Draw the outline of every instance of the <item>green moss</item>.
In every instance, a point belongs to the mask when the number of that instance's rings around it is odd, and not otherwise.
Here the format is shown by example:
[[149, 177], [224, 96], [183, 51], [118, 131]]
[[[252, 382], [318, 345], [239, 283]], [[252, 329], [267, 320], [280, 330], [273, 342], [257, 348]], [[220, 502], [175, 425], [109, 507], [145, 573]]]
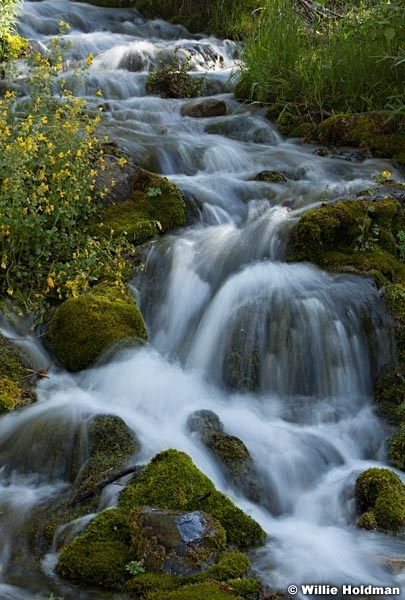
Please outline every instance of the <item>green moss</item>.
[[226, 581], [230, 579], [235, 579], [240, 578], [246, 575], [250, 568], [250, 562], [246, 555], [240, 552], [232, 551], [223, 555], [216, 565], [214, 565], [208, 569], [206, 576], [219, 581]]
[[0, 377], [0, 414], [12, 411], [16, 408], [20, 400], [20, 391], [17, 385], [7, 377]]
[[385, 301], [392, 318], [398, 358], [400, 364], [404, 365], [405, 361], [405, 277], [400, 284], [394, 285], [388, 285], [386, 289]]
[[363, 513], [359, 519], [356, 525], [360, 528], [368, 530], [373, 530], [378, 528], [376, 517], [374, 511], [368, 511], [364, 513]]
[[320, 124], [315, 132], [315, 137], [320, 143], [332, 145], [349, 145], [367, 147], [377, 156], [396, 159], [401, 161], [405, 142], [405, 134], [400, 129], [402, 124], [389, 119], [389, 113], [384, 111], [371, 111], [367, 113], [347, 114], [337, 114], [327, 119]]
[[[166, 178], [154, 174], [142, 169], [138, 168], [133, 178], [133, 193], [130, 199], [120, 203], [112, 204], [104, 208], [101, 214], [101, 222], [106, 230], [113, 230], [116, 235], [126, 234], [127, 238], [137, 244], [141, 243], [152, 237], [168, 230], [182, 226], [186, 221], [186, 214], [184, 201], [177, 187]], [[99, 224], [94, 224], [91, 228], [97, 231]]]
[[395, 425], [400, 425], [405, 419], [405, 377], [401, 365], [397, 364], [385, 365], [380, 371], [376, 378], [374, 385], [374, 394], [377, 404], [378, 412], [390, 422]]
[[127, 563], [134, 558], [129, 548], [130, 536], [125, 513], [118, 509], [111, 509], [102, 512], [89, 523], [84, 533], [76, 538], [61, 550], [56, 569], [59, 575], [67, 579], [86, 585], [92, 585], [107, 588], [120, 587], [128, 577], [128, 573], [125, 568]]
[[59, 362], [70, 371], [76, 371], [89, 367], [111, 346], [125, 340], [135, 341], [137, 339], [145, 340], [147, 336], [144, 321], [133, 299], [128, 295], [117, 296], [116, 291], [104, 286], [94, 288], [91, 293], [79, 297], [66, 300], [55, 312], [50, 322], [49, 335], [52, 347]]
[[148, 593], [166, 592], [180, 588], [184, 583], [182, 579], [173, 575], [150, 573], [144, 573], [135, 577], [126, 583], [125, 588], [130, 595], [138, 600], [143, 600]]
[[260, 600], [263, 596], [263, 587], [261, 582], [257, 580], [250, 578], [241, 579], [231, 579], [226, 582], [233, 591], [233, 593], [240, 596], [246, 600]]
[[265, 533], [257, 523], [237, 507], [224, 495], [216, 490], [214, 485], [202, 472], [198, 470], [187, 455], [175, 450], [167, 450], [155, 456], [136, 480], [135, 485], [129, 484], [125, 490], [120, 494], [119, 505], [126, 509], [145, 505], [174, 510], [202, 510], [214, 516], [222, 525], [226, 532], [228, 544], [243, 548], [257, 546], [263, 542]]
[[85, 585], [96, 586], [109, 589], [121, 586], [127, 577], [126, 564], [130, 561], [132, 557], [127, 546], [121, 542], [114, 542], [106, 541], [100, 542], [88, 541], [79, 537], [73, 542], [66, 547], [62, 549], [56, 570], [58, 574], [65, 578]]
[[234, 595], [228, 585], [225, 589], [221, 589], [220, 585], [214, 582], [205, 582], [203, 583], [187, 585], [175, 591], [154, 591], [145, 595], [145, 600], [229, 600], [229, 598], [238, 598], [238, 600], [242, 600], [240, 596]]
[[405, 417], [401, 426], [393, 436], [389, 439], [388, 446], [389, 446], [388, 453], [389, 461], [392, 466], [401, 470], [405, 470]]
[[372, 468], [364, 472], [357, 478], [355, 488], [355, 494], [357, 506], [360, 512], [365, 513], [371, 513], [359, 521], [360, 526], [369, 525], [374, 523], [373, 516], [375, 519], [375, 524], [379, 529], [397, 532], [405, 526], [405, 487], [397, 475], [388, 469]]
[[7, 377], [14, 381], [19, 385], [27, 386], [27, 370], [26, 366], [27, 360], [21, 353], [18, 348], [9, 341], [0, 333], [0, 376]]

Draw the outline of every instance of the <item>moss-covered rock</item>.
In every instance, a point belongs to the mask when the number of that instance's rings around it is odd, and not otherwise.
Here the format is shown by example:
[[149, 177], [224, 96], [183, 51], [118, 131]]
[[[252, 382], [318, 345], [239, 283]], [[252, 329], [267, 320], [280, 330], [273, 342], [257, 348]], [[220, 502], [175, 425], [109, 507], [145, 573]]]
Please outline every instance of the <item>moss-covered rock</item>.
[[101, 513], [91, 521], [84, 533], [76, 538], [61, 550], [56, 569], [57, 573], [63, 577], [87, 585], [105, 588], [112, 588], [121, 587], [129, 577], [126, 564], [135, 557], [130, 549], [130, 535], [125, 514], [118, 509], [110, 509]]
[[183, 511], [173, 511], [148, 507], [139, 507], [132, 510], [129, 519], [129, 523], [132, 539], [132, 548], [138, 559], [144, 564], [147, 571], [177, 575], [187, 575], [204, 571], [218, 560], [219, 554], [224, 550], [226, 541], [225, 531], [217, 520], [202, 511], [187, 512]]
[[264, 541], [265, 533], [257, 523], [237, 507], [223, 494], [217, 491], [214, 485], [203, 473], [198, 470], [187, 455], [181, 452], [172, 449], [160, 453], [153, 458], [133, 484], [129, 483], [124, 491], [120, 494], [119, 505], [127, 510], [144, 505], [173, 510], [203, 510], [216, 518], [225, 529], [228, 545], [238, 547], [243, 549], [260, 545]]
[[287, 253], [288, 260], [312, 262], [331, 271], [349, 271], [374, 275], [380, 278], [380, 283], [397, 282], [405, 281], [405, 266], [399, 259], [396, 237], [405, 226], [405, 214], [399, 202], [394, 199], [388, 198], [374, 202], [367, 200], [349, 200], [323, 205], [304, 214], [291, 232]]
[[0, 377], [0, 414], [12, 411], [16, 408], [20, 400], [20, 391], [17, 385], [11, 380], [7, 377]]
[[232, 551], [224, 554], [215, 566], [214, 565], [208, 569], [207, 576], [218, 581], [226, 581], [232, 579], [236, 579], [244, 577], [248, 572], [250, 568], [250, 562], [246, 555], [240, 552]]
[[388, 420], [391, 424], [398, 425], [405, 421], [405, 377], [401, 365], [399, 363], [386, 365], [381, 369], [376, 378], [374, 384], [374, 394], [379, 414]]
[[251, 179], [254, 181], [262, 181], [270, 183], [283, 183], [287, 181], [286, 177], [283, 173], [279, 171], [270, 170], [266, 170], [260, 172]]
[[172, 591], [154, 591], [149, 593], [144, 596], [144, 600], [228, 600], [231, 598], [237, 598], [238, 600], [242, 600], [241, 596], [234, 594], [232, 589], [227, 585], [221, 584], [217, 582], [204, 582], [202, 583], [192, 584], [184, 586], [179, 589]]
[[140, 244], [150, 238], [164, 232], [181, 226], [186, 223], [186, 211], [184, 201], [177, 187], [166, 178], [157, 175], [143, 169], [137, 168], [132, 181], [132, 195], [124, 201], [113, 203], [103, 209], [101, 213], [100, 220], [92, 225], [92, 230], [96, 231], [101, 227], [108, 231], [113, 231], [116, 236], [125, 234], [129, 240], [136, 244]]
[[109, 287], [97, 286], [89, 293], [80, 297], [67, 299], [56, 311], [51, 320], [49, 330], [49, 336], [52, 348], [58, 361], [66, 368], [71, 371], [78, 371], [88, 367], [96, 362], [104, 352], [112, 346], [121, 342], [129, 340], [133, 343], [147, 339], [146, 328], [142, 317], [133, 299], [129, 296]]
[[202, 442], [218, 461], [220, 467], [226, 476], [235, 488], [240, 490], [251, 499], [258, 502], [259, 494], [256, 482], [257, 478], [253, 462], [248, 449], [241, 439], [235, 436], [230, 435], [224, 432], [224, 428], [222, 423], [214, 412], [207, 410], [200, 410], [192, 413], [188, 419], [187, 424], [190, 432], [197, 432]]
[[98, 415], [91, 420], [88, 429], [89, 458], [83, 466], [81, 470], [78, 478], [75, 482], [75, 496], [79, 497], [89, 491], [96, 490], [98, 485], [106, 476], [110, 476], [114, 471], [118, 471], [132, 455], [138, 452], [140, 447], [137, 439], [134, 434], [120, 417], [113, 415]]
[[[3, 400], [0, 403], [0, 412], [8, 412], [36, 401], [37, 397], [33, 387], [35, 383], [35, 377], [30, 377], [29, 363], [28, 359], [19, 348], [0, 334], [0, 377]], [[16, 390], [16, 386], [18, 391], [18, 396]]]
[[404, 150], [405, 142], [404, 123], [390, 119], [389, 113], [385, 111], [371, 111], [366, 113], [346, 114], [337, 114], [323, 121], [318, 127], [314, 134], [315, 139], [323, 144], [343, 146], [348, 145], [370, 148], [375, 156], [395, 159], [404, 165]]
[[405, 471], [405, 417], [400, 427], [391, 437], [388, 442], [388, 451], [389, 463], [394, 467]]
[[405, 487], [397, 475], [388, 469], [372, 468], [364, 472], [357, 478], [355, 486], [355, 494], [358, 511], [364, 513], [357, 524], [370, 529], [375, 524], [377, 528], [384, 530], [395, 532], [400, 531], [405, 525]]

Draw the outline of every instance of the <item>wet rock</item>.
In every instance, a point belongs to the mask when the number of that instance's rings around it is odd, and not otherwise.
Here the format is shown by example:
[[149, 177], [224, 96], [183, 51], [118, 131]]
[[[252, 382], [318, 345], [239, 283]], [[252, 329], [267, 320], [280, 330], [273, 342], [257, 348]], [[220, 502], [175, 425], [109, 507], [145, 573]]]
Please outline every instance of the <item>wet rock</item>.
[[110, 348], [114, 345], [125, 342], [137, 343], [147, 339], [146, 328], [142, 317], [132, 297], [108, 286], [96, 286], [88, 294], [75, 298], [70, 298], [57, 308], [50, 322], [49, 335], [51, 346], [59, 363], [70, 371], [78, 371], [92, 365]]
[[209, 124], [205, 128], [205, 132], [209, 134], [221, 135], [232, 139], [244, 142], [250, 142], [262, 144], [273, 143], [277, 137], [273, 128], [260, 118], [254, 116], [237, 114], [237, 115], [227, 117], [226, 119], [219, 119]]
[[[117, 203], [122, 202], [131, 197], [133, 190], [133, 179], [136, 169], [135, 165], [129, 161], [124, 164], [119, 163], [120, 157], [109, 154], [103, 154], [105, 169], [104, 171], [99, 170], [97, 174], [96, 183], [97, 189], [107, 188], [109, 192], [100, 200], [101, 206], [107, 206], [113, 203]], [[115, 185], [111, 187], [111, 181], [115, 181]]]
[[227, 114], [227, 105], [223, 100], [219, 100], [214, 98], [208, 98], [198, 102], [189, 102], [184, 105], [182, 109], [182, 115], [197, 118], [205, 118], [212, 117], [223, 116]]
[[187, 575], [207, 570], [210, 565], [217, 562], [220, 552], [225, 549], [226, 537], [224, 529], [216, 519], [202, 511], [187, 512], [166, 510], [147, 507], [142, 507], [132, 510], [129, 519], [129, 527], [132, 539], [132, 548], [135, 554], [143, 563], [148, 571], [177, 575]]
[[224, 473], [235, 488], [240, 490], [249, 498], [254, 501], [258, 501], [259, 497], [259, 493], [256, 481], [258, 477], [252, 460], [249, 451], [241, 439], [235, 436], [230, 435], [224, 432], [223, 424], [214, 412], [207, 410], [195, 411], [188, 419], [187, 424], [191, 432], [197, 432], [202, 442], [211, 452], [215, 457]]
[[390, 571], [394, 574], [403, 573], [405, 570], [405, 558], [400, 557], [382, 556], [378, 556], [376, 559], [379, 564], [388, 567]]
[[187, 422], [187, 426], [190, 432], [197, 432], [201, 434], [203, 438], [207, 435], [212, 432], [223, 432], [224, 428], [222, 423], [218, 416], [213, 411], [209, 410], [202, 409], [194, 412], [188, 417]]

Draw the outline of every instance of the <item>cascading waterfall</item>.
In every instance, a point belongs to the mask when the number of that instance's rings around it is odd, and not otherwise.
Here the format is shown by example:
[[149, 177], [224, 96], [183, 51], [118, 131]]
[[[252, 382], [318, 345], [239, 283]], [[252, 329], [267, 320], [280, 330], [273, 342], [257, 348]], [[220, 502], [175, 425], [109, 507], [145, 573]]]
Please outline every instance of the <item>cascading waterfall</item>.
[[[169, 446], [187, 452], [216, 485], [259, 522], [269, 535], [269, 542], [252, 556], [256, 574], [274, 588], [287, 589], [288, 584], [312, 583], [402, 585], [405, 595], [405, 574], [393, 574], [381, 558], [404, 555], [404, 540], [356, 529], [353, 487], [357, 475], [368, 467], [384, 463], [384, 426], [373, 413], [371, 398], [372, 375], [392, 356], [388, 317], [371, 280], [327, 273], [310, 265], [283, 263], [288, 228], [308, 208], [371, 186], [375, 174], [388, 167], [399, 180], [402, 176], [386, 161], [369, 159], [359, 163], [314, 155], [312, 146], [283, 139], [257, 108], [238, 105], [231, 94], [232, 73], [239, 50], [237, 43], [188, 34], [182, 27], [144, 19], [134, 11], [94, 7], [65, 0], [27, 1], [19, 31], [43, 51], [58, 29], [59, 20], [70, 22], [67, 70], [82, 62], [90, 52], [96, 56], [80, 91], [91, 103], [95, 90], [103, 90], [103, 130], [132, 156], [137, 164], [168, 176], [195, 205], [195, 225], [152, 243], [143, 269], [132, 285], [149, 328], [151, 345], [122, 352], [108, 363], [72, 376], [52, 366], [49, 378], [38, 383], [39, 402], [21, 412], [0, 418], [0, 594], [1, 600], [47, 598], [51, 589], [66, 598], [117, 598], [113, 592], [83, 592], [62, 582], [53, 574], [54, 554], [47, 555], [40, 571], [31, 564], [28, 537], [37, 506], [61, 497], [71, 482], [73, 444], [82, 444], [76, 463], [86, 458], [85, 423], [93, 414], [118, 414], [141, 440], [141, 452], [135, 459], [141, 464]], [[260, 503], [253, 503], [233, 487], [185, 424], [190, 413], [209, 408], [219, 416], [227, 432], [239, 437], [249, 448], [260, 482]], [[147, 70], [175, 54], [189, 58], [194, 76], [205, 74], [207, 93], [227, 102], [229, 116], [195, 119], [182, 115], [183, 100], [162, 99], [145, 94]], [[254, 176], [266, 169], [282, 170], [288, 179], [282, 184], [254, 180]], [[100, 509], [113, 503], [119, 486], [111, 485], [101, 495]], [[30, 341], [38, 366], [48, 366], [49, 359], [41, 347]], [[4, 325], [3, 332], [12, 337], [12, 331]]]

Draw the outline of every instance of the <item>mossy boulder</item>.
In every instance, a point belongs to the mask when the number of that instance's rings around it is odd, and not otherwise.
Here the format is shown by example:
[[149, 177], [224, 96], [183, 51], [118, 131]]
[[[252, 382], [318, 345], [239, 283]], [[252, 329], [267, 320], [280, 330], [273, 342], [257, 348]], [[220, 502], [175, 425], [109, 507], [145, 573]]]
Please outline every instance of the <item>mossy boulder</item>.
[[265, 170], [260, 172], [251, 179], [254, 181], [262, 181], [270, 183], [283, 183], [287, 181], [286, 177], [283, 173], [279, 171], [269, 170]]
[[75, 496], [79, 497], [92, 489], [96, 490], [97, 484], [120, 469], [131, 456], [139, 451], [140, 447], [137, 438], [121, 418], [115, 415], [97, 415], [90, 422], [88, 428], [88, 444], [89, 458], [82, 467], [75, 483]]
[[1, 334], [0, 335], [0, 392], [2, 399], [0, 402], [0, 414], [3, 412], [8, 412], [36, 401], [37, 397], [33, 387], [35, 383], [35, 376], [30, 377], [29, 364], [28, 356], [27, 358], [20, 349]]
[[131, 481], [120, 495], [119, 506], [127, 510], [140, 506], [149, 506], [173, 510], [183, 510], [187, 511], [202, 510], [210, 514], [218, 520], [225, 529], [228, 545], [244, 549], [257, 546], [263, 543], [265, 534], [261, 527], [250, 517], [233, 504], [225, 495], [217, 491], [213, 483], [196, 467], [188, 456], [182, 452], [171, 449], [156, 455], [132, 485]]
[[[77, 531], [74, 526], [69, 528], [69, 523], [97, 511], [103, 483], [124, 468], [129, 458], [139, 450], [138, 439], [119, 416], [98, 414], [100, 415], [84, 417], [80, 425], [76, 423], [68, 423], [60, 420], [54, 423], [50, 420], [42, 420], [38, 424], [43, 430], [53, 434], [55, 450], [48, 449], [48, 456], [52, 456], [52, 461], [44, 459], [42, 452], [37, 459], [47, 464], [47, 468], [51, 474], [67, 479], [72, 485], [59, 502], [52, 501], [50, 505], [46, 504], [37, 507], [33, 515], [31, 529], [31, 546], [33, 551], [47, 552], [52, 545], [58, 549], [68, 541]], [[44, 443], [44, 453], [47, 448]]]
[[129, 519], [129, 526], [132, 538], [132, 548], [138, 559], [144, 564], [147, 571], [183, 576], [204, 571], [218, 560], [220, 553], [225, 549], [226, 539], [225, 531], [218, 521], [203, 511], [175, 511], [146, 507], [137, 507], [131, 511]]
[[66, 300], [56, 310], [50, 322], [49, 337], [52, 348], [59, 363], [70, 371], [75, 372], [93, 365], [101, 355], [114, 345], [128, 341], [136, 343], [147, 339], [146, 326], [134, 300], [127, 294], [122, 293], [118, 290], [104, 286], [97, 286], [88, 294]]
[[123, 201], [111, 203], [102, 210], [98, 221], [92, 224], [92, 231], [96, 232], [101, 229], [111, 231], [117, 236], [124, 234], [128, 240], [137, 245], [157, 235], [186, 224], [186, 210], [184, 201], [177, 187], [166, 178], [159, 176], [141, 168], [137, 168], [132, 179], [132, 194]]
[[355, 488], [355, 494], [357, 507], [359, 512], [363, 513], [357, 525], [370, 529], [375, 522], [377, 529], [395, 532], [402, 530], [405, 525], [405, 487], [398, 476], [388, 469], [380, 468], [370, 468], [359, 476], [356, 481]]
[[205, 410], [200, 410], [190, 415], [187, 424], [190, 431], [197, 433], [203, 443], [216, 459], [224, 474], [235, 488], [241, 490], [248, 497], [254, 501], [258, 501], [259, 497], [259, 492], [257, 486], [257, 477], [252, 459], [248, 449], [242, 440], [235, 436], [230, 435], [224, 431], [223, 425], [215, 413]]
[[130, 534], [127, 523], [127, 516], [119, 509], [111, 509], [102, 512], [90, 522], [84, 533], [76, 538], [61, 550], [56, 568], [57, 573], [67, 579], [86, 585], [107, 588], [121, 588], [129, 576], [126, 565], [135, 558], [130, 549]]
[[390, 118], [389, 112], [383, 111], [371, 111], [366, 113], [346, 114], [337, 114], [323, 121], [317, 128], [314, 134], [316, 140], [323, 144], [343, 146], [348, 145], [370, 148], [373, 154], [378, 157], [392, 158], [405, 165], [405, 121], [396, 121]]
[[20, 390], [15, 382], [14, 382], [7, 377], [0, 377], [0, 414], [13, 411], [19, 403], [21, 395]]
[[309, 261], [331, 271], [348, 271], [373, 275], [379, 278], [379, 283], [400, 282], [405, 281], [405, 264], [399, 260], [399, 253], [397, 245], [397, 235], [405, 226], [405, 215], [400, 203], [396, 199], [388, 198], [376, 201], [364, 200], [349, 200], [323, 205], [304, 214], [292, 230], [288, 244], [287, 255], [288, 260], [297, 261]]

